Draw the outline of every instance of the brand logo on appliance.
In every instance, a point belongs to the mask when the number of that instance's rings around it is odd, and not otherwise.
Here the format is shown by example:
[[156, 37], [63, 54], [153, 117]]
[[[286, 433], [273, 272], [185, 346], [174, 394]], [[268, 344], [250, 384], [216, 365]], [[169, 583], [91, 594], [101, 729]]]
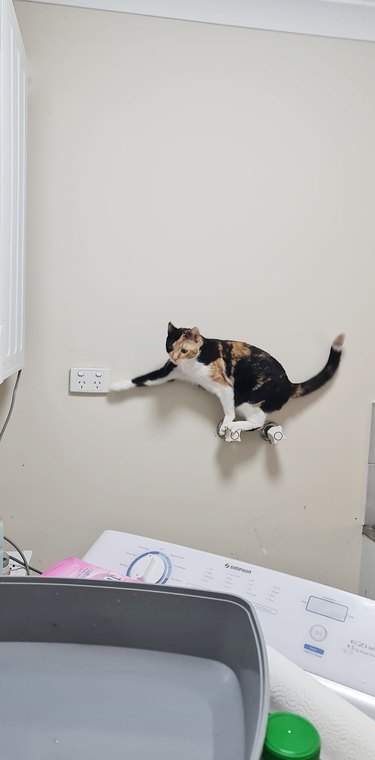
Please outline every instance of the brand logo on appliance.
[[252, 571], [253, 570], [234, 565], [230, 565], [229, 563], [226, 563], [225, 566], [228, 570], [229, 569], [245, 573], [250, 574], [251, 574]]

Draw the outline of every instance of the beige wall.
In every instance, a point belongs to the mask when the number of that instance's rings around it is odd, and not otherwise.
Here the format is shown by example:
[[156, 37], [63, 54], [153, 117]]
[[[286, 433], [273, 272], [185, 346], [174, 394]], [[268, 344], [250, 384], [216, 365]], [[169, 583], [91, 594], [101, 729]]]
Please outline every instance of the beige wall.
[[[375, 279], [373, 190], [375, 98], [375, 46], [371, 44], [294, 36], [17, 2], [16, 7], [30, 61], [27, 361], [13, 418], [1, 450], [1, 506], [7, 532], [33, 550], [41, 567], [70, 554], [81, 555], [104, 528], [124, 529], [226, 554], [351, 589], [357, 589], [370, 408], [375, 385], [373, 288]], [[250, 433], [239, 447], [226, 445], [214, 436], [221, 411], [215, 399], [196, 389], [175, 384], [114, 399], [68, 396], [67, 387], [69, 366], [109, 366], [113, 380], [152, 368], [163, 362], [167, 320], [184, 325], [198, 324], [205, 335], [245, 339], [269, 350], [283, 362], [292, 380], [305, 379], [323, 366], [331, 339], [342, 329], [347, 333], [347, 349], [338, 380], [309, 400], [294, 402], [281, 416], [289, 439], [274, 450]], [[5, 409], [11, 387], [0, 390], [0, 409]]]

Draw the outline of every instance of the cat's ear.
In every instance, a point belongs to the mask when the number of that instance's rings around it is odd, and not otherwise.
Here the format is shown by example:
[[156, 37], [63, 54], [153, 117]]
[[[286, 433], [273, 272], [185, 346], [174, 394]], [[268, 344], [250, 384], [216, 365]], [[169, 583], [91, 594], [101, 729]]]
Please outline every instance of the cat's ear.
[[200, 337], [200, 332], [198, 327], [193, 327], [190, 332], [192, 338], [196, 343]]
[[168, 326], [168, 333], [169, 335], [175, 332], [176, 330], [176, 328], [171, 321], [170, 323], [169, 321]]

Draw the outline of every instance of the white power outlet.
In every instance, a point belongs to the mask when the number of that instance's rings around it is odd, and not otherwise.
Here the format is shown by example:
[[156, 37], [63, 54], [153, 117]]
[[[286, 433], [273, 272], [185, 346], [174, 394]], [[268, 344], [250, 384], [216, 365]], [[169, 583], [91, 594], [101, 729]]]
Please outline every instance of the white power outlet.
[[[20, 564], [13, 561], [13, 557], [20, 559], [19, 553], [15, 551], [11, 550], [7, 552], [9, 556], [10, 570], [10, 576], [26, 576], [26, 569]], [[32, 554], [32, 550], [22, 550], [28, 563], [30, 563]]]
[[100, 394], [106, 394], [109, 390], [109, 370], [101, 368], [70, 368], [70, 383], [69, 388], [71, 393]]

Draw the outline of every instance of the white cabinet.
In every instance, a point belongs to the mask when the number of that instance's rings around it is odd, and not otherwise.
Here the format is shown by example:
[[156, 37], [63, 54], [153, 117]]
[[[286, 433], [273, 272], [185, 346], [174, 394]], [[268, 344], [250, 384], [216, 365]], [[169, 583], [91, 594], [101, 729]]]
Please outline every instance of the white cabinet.
[[25, 320], [24, 297], [25, 201], [26, 137], [26, 57], [14, 9], [11, 0], [0, 0], [0, 382], [23, 366], [24, 358], [24, 334]]

